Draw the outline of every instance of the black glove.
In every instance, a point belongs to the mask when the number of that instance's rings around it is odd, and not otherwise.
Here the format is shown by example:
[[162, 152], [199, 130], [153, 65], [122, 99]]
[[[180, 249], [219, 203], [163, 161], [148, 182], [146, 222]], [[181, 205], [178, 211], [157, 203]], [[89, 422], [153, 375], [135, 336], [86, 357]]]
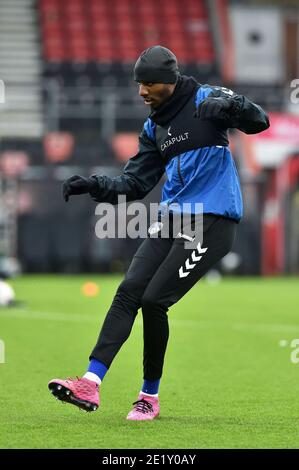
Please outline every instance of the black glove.
[[86, 178], [78, 175], [75, 175], [71, 177], [64, 181], [63, 186], [63, 195], [64, 199], [66, 202], [69, 200], [69, 196], [73, 195], [77, 195], [81, 194], [88, 193], [91, 188], [92, 188], [94, 183], [93, 182], [90, 178]]
[[214, 97], [216, 98], [206, 98], [197, 108], [195, 113], [195, 117], [199, 118], [202, 120], [218, 120], [223, 121], [227, 120], [231, 117], [230, 115], [230, 111], [233, 106], [234, 102], [232, 98]]

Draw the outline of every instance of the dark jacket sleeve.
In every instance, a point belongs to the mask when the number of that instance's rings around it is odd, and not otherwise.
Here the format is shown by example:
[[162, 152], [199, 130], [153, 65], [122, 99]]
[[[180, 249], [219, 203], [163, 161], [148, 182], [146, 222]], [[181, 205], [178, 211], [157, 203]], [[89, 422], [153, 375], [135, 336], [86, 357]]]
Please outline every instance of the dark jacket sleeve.
[[217, 96], [218, 97], [230, 99], [232, 104], [228, 113], [229, 115], [227, 123], [227, 128], [236, 128], [247, 134], [253, 134], [261, 132], [267, 129], [270, 125], [268, 116], [264, 110], [258, 105], [252, 102], [244, 96], [233, 93], [232, 91], [225, 88], [215, 87], [209, 97]]
[[154, 188], [161, 178], [164, 172], [164, 167], [162, 163], [162, 159], [155, 144], [147, 136], [144, 129], [139, 137], [139, 150], [137, 154], [127, 161], [122, 175], [111, 178], [104, 175], [92, 175], [90, 178], [92, 185], [89, 192], [94, 200], [98, 202], [107, 202], [113, 204], [118, 204], [118, 195], [125, 195], [128, 202], [143, 198]]

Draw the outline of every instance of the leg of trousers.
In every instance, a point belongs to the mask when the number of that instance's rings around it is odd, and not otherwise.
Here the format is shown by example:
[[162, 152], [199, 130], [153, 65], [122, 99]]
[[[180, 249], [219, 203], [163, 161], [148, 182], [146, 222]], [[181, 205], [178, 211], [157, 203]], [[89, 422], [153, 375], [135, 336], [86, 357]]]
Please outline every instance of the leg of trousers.
[[123, 281], [118, 288], [101, 330], [97, 343], [90, 356], [99, 360], [109, 367], [122, 345], [129, 336], [139, 308], [142, 308], [143, 322], [144, 354], [143, 364], [144, 368], [144, 379], [151, 380], [158, 380], [162, 375], [164, 360], [169, 334], [168, 318], [167, 313], [169, 307], [179, 301], [197, 282], [201, 277], [231, 249], [235, 236], [237, 224], [230, 219], [205, 214], [203, 222], [203, 238], [199, 249], [186, 249], [185, 244], [186, 240], [182, 238], [154, 238], [148, 237], [141, 245], [134, 256]]

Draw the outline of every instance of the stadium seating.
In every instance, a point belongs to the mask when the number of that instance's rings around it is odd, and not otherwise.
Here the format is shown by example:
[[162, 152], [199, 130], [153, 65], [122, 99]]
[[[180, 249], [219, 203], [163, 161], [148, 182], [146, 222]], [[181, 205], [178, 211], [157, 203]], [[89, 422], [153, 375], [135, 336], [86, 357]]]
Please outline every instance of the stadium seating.
[[35, 0], [1, 0], [0, 5], [0, 79], [5, 85], [5, 102], [1, 104], [0, 135], [0, 140], [5, 137], [38, 138], [42, 135], [43, 129], [41, 77], [42, 71], [42, 63], [40, 59], [39, 37], [36, 19]]
[[92, 61], [105, 62], [117, 61], [126, 62], [133, 62], [138, 54], [144, 49], [155, 43], [162, 44], [174, 51], [179, 58], [181, 62], [193, 62], [212, 63], [214, 59], [214, 51], [205, 2], [197, 0], [174, 0], [170, 2], [162, 2], [158, 0], [147, 1], [143, 0], [136, 1], [132, 0], [91, 0], [87, 2], [83, 0], [39, 0], [39, 7], [44, 57], [46, 61], [59, 62], [65, 61], [86, 62]]
[[[132, 66], [143, 49], [156, 44], [160, 44], [169, 48], [177, 55], [182, 73], [198, 77], [205, 82], [207, 78], [217, 74], [214, 56], [213, 38], [210, 27], [206, 0], [178, 0], [166, 1], [154, 0], [150, 2], [142, 0], [57, 0], [38, 0], [37, 9], [39, 20], [42, 56], [44, 61], [45, 109], [49, 110], [54, 101], [59, 107], [60, 113], [59, 129], [76, 134], [77, 141], [81, 139], [84, 125], [88, 133], [99, 133], [103, 119], [102, 109], [106, 106], [105, 99], [109, 92], [106, 88], [114, 88], [113, 93], [117, 97], [118, 111], [115, 124], [115, 132], [136, 132], [145, 116], [145, 112], [132, 79]], [[78, 120], [73, 110], [79, 107], [81, 112]], [[102, 136], [106, 133], [103, 127]]]

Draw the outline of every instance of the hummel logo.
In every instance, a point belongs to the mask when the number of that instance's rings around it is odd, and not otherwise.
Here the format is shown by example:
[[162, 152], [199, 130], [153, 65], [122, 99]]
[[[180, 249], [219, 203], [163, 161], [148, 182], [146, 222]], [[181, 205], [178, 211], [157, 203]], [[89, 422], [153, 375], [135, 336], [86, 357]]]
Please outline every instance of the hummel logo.
[[[179, 272], [179, 276], [180, 278], [187, 277], [189, 274], [191, 269], [192, 269], [196, 266], [196, 262], [200, 260], [203, 256], [196, 256], [202, 254], [203, 254], [209, 249], [207, 248], [201, 248], [200, 242], [199, 244], [198, 242], [197, 249], [192, 251], [191, 256], [193, 263], [190, 263], [190, 261], [188, 257], [186, 261], [185, 265], [180, 267]], [[184, 268], [185, 266], [185, 270], [184, 272]]]
[[222, 92], [231, 96], [233, 95], [233, 91], [225, 87], [214, 87], [217, 89], [222, 91]]
[[170, 133], [171, 125], [168, 129], [168, 135], [171, 136], [173, 135]]

